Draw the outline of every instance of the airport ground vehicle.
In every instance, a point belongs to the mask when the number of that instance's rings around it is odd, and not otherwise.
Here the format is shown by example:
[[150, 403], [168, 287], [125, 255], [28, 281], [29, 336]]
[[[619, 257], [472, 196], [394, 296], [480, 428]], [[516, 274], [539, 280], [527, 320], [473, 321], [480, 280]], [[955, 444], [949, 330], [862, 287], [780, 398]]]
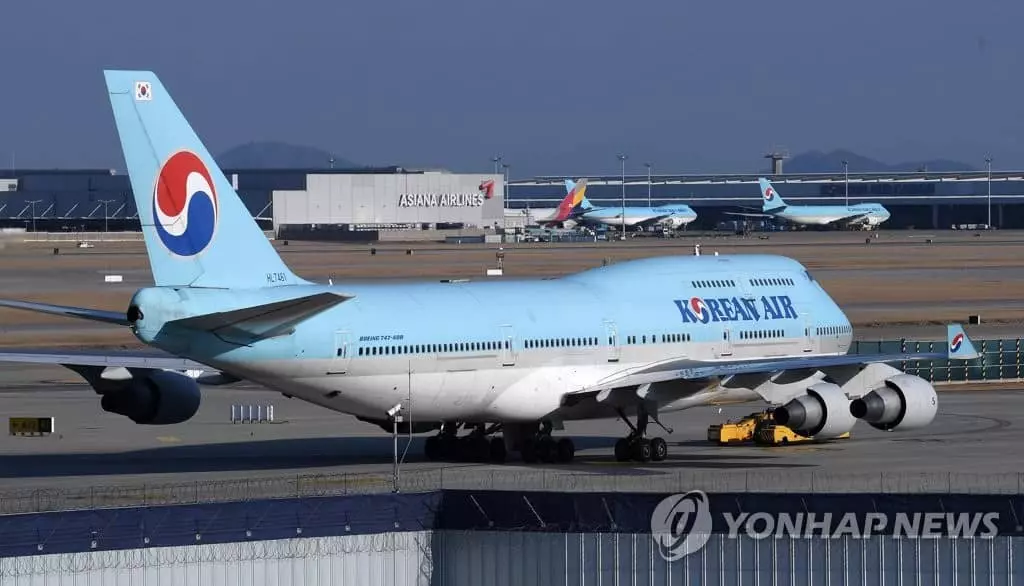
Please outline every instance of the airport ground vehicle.
[[713, 424], [708, 428], [707, 437], [709, 441], [723, 445], [748, 442], [752, 440], [758, 424], [771, 418], [771, 411], [754, 412], [739, 419], [721, 424]]
[[[708, 441], [721, 445], [740, 444], [753, 442], [759, 445], [767, 445], [771, 446], [814, 441], [813, 437], [799, 434], [787, 426], [777, 423], [774, 419], [772, 409], [753, 413], [741, 418], [721, 424], [713, 424], [708, 428], [707, 435]], [[847, 439], [851, 436], [848, 430], [844, 433], [834, 439]]]

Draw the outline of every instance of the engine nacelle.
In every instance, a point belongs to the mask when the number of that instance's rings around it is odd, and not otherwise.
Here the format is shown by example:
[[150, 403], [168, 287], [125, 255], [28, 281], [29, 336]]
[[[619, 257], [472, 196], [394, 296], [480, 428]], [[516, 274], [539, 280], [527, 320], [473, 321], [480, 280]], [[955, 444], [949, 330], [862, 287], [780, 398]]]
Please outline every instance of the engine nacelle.
[[135, 371], [131, 377], [112, 384], [108, 381], [96, 390], [102, 394], [101, 407], [106, 411], [128, 417], [138, 424], [161, 425], [181, 423], [193, 417], [199, 408], [201, 400], [200, 388], [196, 381], [186, 375], [173, 371], [155, 370]]
[[865, 421], [877, 429], [886, 430], [899, 430], [917, 429], [926, 426], [932, 422], [937, 412], [937, 396], [933, 386], [922, 378], [907, 374], [900, 374], [885, 380], [885, 386], [873, 390], [850, 404], [850, 412], [852, 416]]
[[850, 431], [856, 423], [856, 419], [851, 415], [849, 399], [840, 387], [834, 383], [818, 382], [808, 388], [807, 393], [792, 400], [783, 406], [774, 409], [773, 416], [776, 423], [786, 426], [802, 436], [826, 439], [838, 437]]

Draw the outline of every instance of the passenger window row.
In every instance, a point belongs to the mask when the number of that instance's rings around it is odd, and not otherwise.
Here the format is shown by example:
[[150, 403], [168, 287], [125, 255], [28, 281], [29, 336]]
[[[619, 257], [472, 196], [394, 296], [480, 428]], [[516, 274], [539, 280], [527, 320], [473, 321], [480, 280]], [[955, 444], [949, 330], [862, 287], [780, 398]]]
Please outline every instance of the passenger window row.
[[[359, 347], [357, 352], [357, 356], [383, 356], [398, 355], [458, 353], [492, 351], [510, 348], [509, 340], [502, 341], [471, 342]], [[599, 346], [600, 340], [596, 337], [573, 337], [571, 338], [541, 339], [530, 339], [523, 342], [526, 349], [567, 347], [578, 347]], [[658, 343], [676, 343], [693, 341], [690, 333], [675, 333], [658, 335], [626, 336], [626, 344], [637, 344]], [[343, 356], [344, 350], [340, 348], [336, 351], [338, 357]], [[615, 340], [609, 336], [608, 344], [613, 345]]]
[[769, 286], [792, 286], [796, 284], [791, 278], [759, 278], [750, 280], [751, 285], [764, 287]]
[[703, 280], [699, 281], [691, 281], [691, 285], [695, 288], [718, 288], [735, 287], [735, 281], [731, 280]]
[[740, 331], [740, 338], [746, 340], [772, 339], [775, 338], [784, 338], [785, 334], [784, 330], [756, 330], [752, 331]]
[[824, 326], [816, 328], [817, 335], [837, 335], [849, 333], [852, 333], [852, 326]]
[[[410, 345], [398, 345], [361, 347], [357, 350], [359, 356], [403, 355], [412, 354], [429, 354], [495, 351], [509, 348], [509, 340], [502, 341], [470, 342]], [[342, 356], [342, 349], [338, 349], [337, 356]]]
[[575, 337], [573, 338], [543, 339], [531, 339], [525, 341], [525, 348], [541, 348], [570, 347], [598, 346], [598, 338], [594, 337], [581, 338]]
[[[680, 333], [678, 334], [662, 334], [660, 337], [660, 343], [669, 343], [688, 342], [692, 340], [691, 335], [687, 333]], [[636, 335], [626, 336], [626, 344], [637, 344], [658, 343], [658, 336], [653, 334], [649, 336], [645, 335], [638, 336]]]

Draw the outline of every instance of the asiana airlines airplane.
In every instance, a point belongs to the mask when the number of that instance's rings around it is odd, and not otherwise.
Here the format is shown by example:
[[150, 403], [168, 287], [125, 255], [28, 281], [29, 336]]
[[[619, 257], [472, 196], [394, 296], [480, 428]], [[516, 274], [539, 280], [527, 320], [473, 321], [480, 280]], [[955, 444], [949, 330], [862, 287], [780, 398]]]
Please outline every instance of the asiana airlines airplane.
[[959, 326], [948, 326], [948, 344], [941, 352], [868, 355], [848, 355], [853, 331], [850, 322], [809, 271], [790, 258], [763, 255], [671, 256], [623, 262], [552, 279], [446, 283], [319, 284], [299, 278], [284, 264], [155, 74], [144, 71], [106, 71], [106, 83], [143, 230], [155, 285], [137, 290], [123, 313], [7, 300], [3, 305], [127, 327], [139, 340], [167, 354], [6, 352], [3, 361], [62, 364], [80, 374], [99, 393], [101, 408], [146, 425], [174, 424], [190, 419], [200, 407], [202, 386], [248, 381], [389, 429], [399, 404], [406, 432], [438, 432], [426, 441], [427, 458], [502, 461], [514, 453], [525, 462], [569, 462], [576, 452], [571, 438], [552, 435], [568, 420], [620, 417], [629, 429], [614, 447], [619, 461], [665, 460], [669, 448], [663, 438], [648, 436], [649, 424], [663, 413], [727, 400], [764, 401], [775, 406], [778, 419], [807, 437], [832, 438], [851, 430], [858, 418], [879, 429], [904, 430], [926, 427], [937, 413], [937, 396], [931, 384], [890, 365], [903, 360], [970, 359], [978, 354]]

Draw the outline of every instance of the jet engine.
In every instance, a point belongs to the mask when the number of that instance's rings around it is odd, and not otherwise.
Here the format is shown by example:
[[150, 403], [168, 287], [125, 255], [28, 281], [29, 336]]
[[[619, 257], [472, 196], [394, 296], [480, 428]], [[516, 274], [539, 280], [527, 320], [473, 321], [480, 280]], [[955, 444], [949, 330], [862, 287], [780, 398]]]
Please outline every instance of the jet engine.
[[775, 409], [773, 413], [774, 420], [779, 424], [787, 426], [795, 432], [803, 436], [825, 439], [836, 438], [850, 431], [856, 423], [856, 419], [851, 415], [850, 402], [843, 389], [834, 383], [818, 382], [808, 388], [806, 393]]
[[885, 386], [873, 390], [862, 397], [851, 402], [850, 407], [851, 415], [868, 423], [877, 429], [886, 430], [904, 430], [921, 428], [931, 423], [937, 413], [937, 395], [932, 385], [922, 378], [907, 374], [899, 374], [885, 380]]
[[198, 410], [201, 400], [200, 387], [194, 379], [178, 372], [167, 370], [114, 367], [78, 366], [67, 365], [85, 378], [101, 397], [101, 406], [104, 411], [126, 416], [138, 424], [161, 425], [181, 423], [193, 417]]

